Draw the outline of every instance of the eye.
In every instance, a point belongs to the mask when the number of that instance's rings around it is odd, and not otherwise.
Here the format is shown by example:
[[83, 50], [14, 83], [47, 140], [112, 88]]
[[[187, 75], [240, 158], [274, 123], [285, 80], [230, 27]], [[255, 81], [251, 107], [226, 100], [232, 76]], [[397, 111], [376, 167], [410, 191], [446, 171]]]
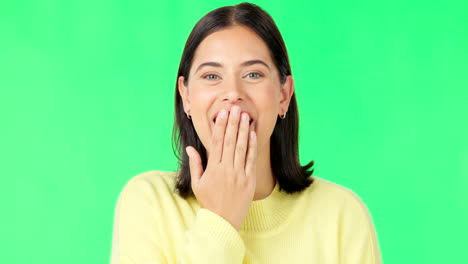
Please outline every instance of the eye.
[[201, 78], [208, 80], [214, 80], [219, 79], [219, 76], [215, 74], [207, 74], [205, 75]]
[[263, 77], [263, 74], [262, 74], [258, 72], [252, 72], [248, 74], [247, 73], [247, 77], [253, 79], [257, 79]]

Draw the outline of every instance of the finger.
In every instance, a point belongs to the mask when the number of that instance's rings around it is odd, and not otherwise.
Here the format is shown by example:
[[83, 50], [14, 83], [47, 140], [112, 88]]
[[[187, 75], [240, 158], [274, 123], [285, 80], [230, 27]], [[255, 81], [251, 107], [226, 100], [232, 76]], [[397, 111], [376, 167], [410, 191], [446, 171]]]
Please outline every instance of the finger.
[[237, 138], [238, 130], [240, 115], [240, 107], [235, 105], [231, 109], [229, 114], [228, 123], [226, 129], [223, 148], [222, 157], [222, 162], [227, 164], [233, 167], [234, 159], [234, 152], [236, 144]]
[[252, 130], [249, 135], [249, 145], [247, 154], [245, 170], [247, 179], [248, 178], [255, 178], [256, 176], [256, 170], [257, 150], [257, 142], [256, 131]]
[[212, 142], [211, 149], [207, 166], [216, 166], [220, 163], [222, 159], [223, 145], [228, 114], [227, 110], [222, 109], [218, 114], [215, 122], [213, 134], [212, 138]]
[[249, 115], [246, 113], [242, 113], [240, 122], [238, 135], [236, 147], [235, 151], [234, 164], [234, 168], [239, 169], [245, 170], [246, 154], [248, 145], [249, 127]]
[[203, 174], [203, 168], [201, 159], [199, 153], [192, 147], [187, 145], [186, 150], [187, 154], [189, 157], [189, 163], [191, 179], [192, 189], [194, 189], [193, 187], [198, 184], [198, 183], [200, 179]]

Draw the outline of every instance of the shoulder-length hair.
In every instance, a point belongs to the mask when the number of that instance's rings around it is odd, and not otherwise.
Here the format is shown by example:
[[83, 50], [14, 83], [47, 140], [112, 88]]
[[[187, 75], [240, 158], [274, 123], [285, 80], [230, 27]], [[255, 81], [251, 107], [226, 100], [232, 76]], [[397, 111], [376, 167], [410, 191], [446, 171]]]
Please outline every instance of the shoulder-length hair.
[[[221, 7], [209, 12], [197, 22], [189, 36], [185, 45], [178, 70], [177, 80], [180, 76], [186, 77], [184, 82], [187, 86], [190, 70], [195, 52], [200, 43], [210, 34], [235, 25], [241, 25], [249, 27], [261, 37], [268, 47], [274, 63], [280, 74], [280, 81], [283, 85], [287, 76], [292, 74], [287, 51], [282, 37], [276, 25], [270, 15], [258, 6], [250, 3], [242, 3], [237, 5]], [[298, 139], [299, 119], [295, 94], [292, 94], [286, 118], [282, 119], [278, 118], [270, 139], [270, 156], [272, 171], [278, 182], [280, 189], [290, 193], [299, 192], [308, 187], [314, 180], [311, 176], [314, 170], [308, 171], [314, 165], [314, 161], [309, 162], [306, 166], [301, 166], [299, 162], [298, 145]], [[202, 160], [203, 168], [206, 169], [207, 163], [206, 150], [196, 132], [191, 120], [187, 118], [183, 106], [183, 102], [178, 90], [176, 80], [175, 99], [175, 120], [173, 128], [173, 150], [178, 160], [178, 171], [175, 189], [182, 198], [194, 197], [191, 182], [189, 159], [185, 149], [189, 145], [194, 147], [200, 154]]]

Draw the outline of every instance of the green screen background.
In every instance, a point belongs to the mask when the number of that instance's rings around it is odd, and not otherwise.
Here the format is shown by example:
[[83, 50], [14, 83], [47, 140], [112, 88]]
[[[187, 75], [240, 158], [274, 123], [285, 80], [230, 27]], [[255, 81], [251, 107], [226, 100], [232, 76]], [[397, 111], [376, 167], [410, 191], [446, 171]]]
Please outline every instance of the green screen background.
[[[210, 10], [236, 1], [179, 1], [3, 0], [0, 4], [0, 34], [1, 192], [1, 263], [109, 263], [114, 209], [120, 190], [131, 177], [149, 170], [176, 170], [176, 161], [171, 148], [171, 132], [173, 121], [173, 101], [177, 68], [186, 38], [196, 21]], [[273, 16], [284, 37], [290, 56], [300, 114], [300, 157], [303, 164], [311, 160], [316, 161], [314, 175], [342, 185], [356, 192], [368, 207], [376, 228], [384, 263], [459, 263], [468, 258], [466, 247], [468, 215], [468, 117], [468, 6], [466, 1], [297, 1], [284, 1], [254, 1]]]

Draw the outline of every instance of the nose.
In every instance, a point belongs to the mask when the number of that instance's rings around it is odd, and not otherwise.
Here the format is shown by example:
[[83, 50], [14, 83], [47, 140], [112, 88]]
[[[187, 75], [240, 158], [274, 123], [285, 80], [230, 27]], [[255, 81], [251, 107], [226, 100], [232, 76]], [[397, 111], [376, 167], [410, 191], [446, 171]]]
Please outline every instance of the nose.
[[235, 102], [241, 101], [245, 99], [245, 94], [242, 85], [236, 78], [232, 78], [230, 81], [226, 82], [225, 83], [223, 91], [223, 101], [228, 102], [237, 103]]

